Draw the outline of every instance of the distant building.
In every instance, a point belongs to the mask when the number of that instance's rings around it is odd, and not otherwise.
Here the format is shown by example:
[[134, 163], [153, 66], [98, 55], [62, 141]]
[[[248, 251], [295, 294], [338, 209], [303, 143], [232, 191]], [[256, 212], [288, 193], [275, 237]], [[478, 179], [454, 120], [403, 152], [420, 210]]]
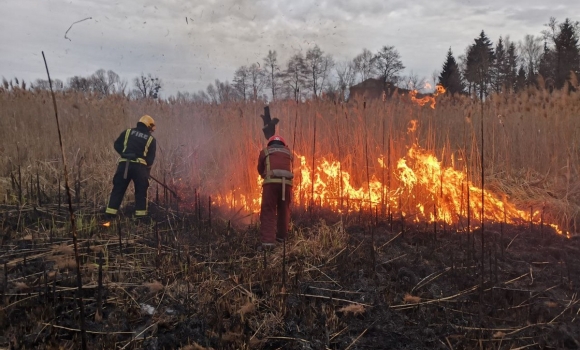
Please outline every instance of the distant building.
[[[409, 95], [411, 90], [400, 88], [391, 83], [386, 83], [381, 79], [370, 78], [358, 84], [351, 86], [349, 90], [349, 99], [365, 98], [365, 100], [376, 99], [383, 99], [390, 98], [395, 91], [401, 95]], [[425, 94], [417, 93], [416, 98], [421, 98], [432, 94]]]
[[384, 92], [386, 87], [384, 81], [380, 79], [370, 78], [358, 84], [351, 86], [349, 90], [349, 99], [363, 98], [366, 99], [377, 99], [382, 98]]

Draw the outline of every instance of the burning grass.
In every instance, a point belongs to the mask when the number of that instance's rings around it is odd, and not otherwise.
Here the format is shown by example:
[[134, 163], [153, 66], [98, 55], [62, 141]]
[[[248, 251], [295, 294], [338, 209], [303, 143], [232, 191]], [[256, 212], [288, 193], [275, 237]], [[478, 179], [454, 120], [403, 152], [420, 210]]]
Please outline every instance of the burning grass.
[[[580, 212], [580, 186], [577, 182], [578, 157], [575, 144], [577, 126], [578, 92], [569, 93], [531, 88], [517, 95], [494, 95], [483, 105], [483, 116], [478, 102], [464, 97], [435, 96], [436, 108], [422, 107], [414, 96], [395, 96], [387, 101], [353, 101], [343, 104], [322, 100], [299, 103], [280, 101], [271, 104], [272, 114], [281, 119], [279, 132], [285, 136], [296, 155], [295, 167], [296, 179], [294, 207], [322, 206], [337, 211], [377, 210], [384, 214], [404, 215], [418, 221], [445, 221], [452, 224], [467, 216], [469, 207], [472, 222], [480, 220], [481, 176], [480, 126], [484, 126], [484, 148], [486, 182], [484, 215], [487, 220], [506, 223], [520, 221], [558, 225], [562, 231], [576, 232], [576, 217]], [[262, 106], [256, 104], [198, 105], [183, 102], [131, 101], [115, 96], [99, 99], [69, 93], [57, 95], [74, 182], [73, 193], [75, 203], [87, 199], [105, 205], [110, 186], [110, 179], [116, 158], [111, 145], [123, 126], [131, 127], [139, 115], [146, 113], [155, 116], [159, 127], [155, 134], [162, 150], [153, 171], [155, 176], [182, 190], [194, 188], [211, 195], [214, 202], [235, 212], [256, 213], [259, 207], [260, 183], [255, 170], [256, 157], [263, 144], [259, 114]], [[48, 100], [47, 93], [3, 92], [0, 96], [0, 134], [7, 148], [0, 157], [5, 202], [42, 201], [60, 192], [58, 154], [55, 130], [49, 109], [44, 108]], [[165, 192], [157, 189], [155, 195], [164, 198]]]

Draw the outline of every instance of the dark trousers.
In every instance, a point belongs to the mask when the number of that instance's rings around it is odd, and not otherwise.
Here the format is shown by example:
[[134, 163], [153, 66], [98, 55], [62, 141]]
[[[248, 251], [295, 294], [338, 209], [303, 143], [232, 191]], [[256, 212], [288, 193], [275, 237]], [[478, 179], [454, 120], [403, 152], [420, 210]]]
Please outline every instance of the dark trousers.
[[282, 184], [273, 183], [269, 184], [264, 184], [262, 190], [262, 199], [260, 217], [260, 231], [262, 243], [275, 243], [276, 238], [286, 239], [287, 235], [290, 218], [290, 206], [292, 198], [292, 185], [286, 185], [285, 196], [285, 200], [282, 202]]
[[113, 178], [113, 187], [107, 207], [106, 213], [116, 215], [130, 182], [133, 180], [135, 192], [135, 216], [143, 216], [147, 215], [147, 190], [149, 186], [149, 170], [144, 164], [132, 162], [129, 163], [127, 178], [124, 180], [124, 175], [126, 164], [125, 162], [120, 162]]

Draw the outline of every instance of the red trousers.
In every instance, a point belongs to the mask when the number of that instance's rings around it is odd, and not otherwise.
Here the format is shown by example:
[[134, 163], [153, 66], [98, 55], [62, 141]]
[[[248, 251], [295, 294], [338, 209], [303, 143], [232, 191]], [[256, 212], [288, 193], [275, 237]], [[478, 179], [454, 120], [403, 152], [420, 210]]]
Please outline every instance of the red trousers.
[[290, 219], [290, 206], [292, 198], [292, 185], [286, 185], [285, 194], [285, 200], [282, 202], [282, 184], [271, 183], [269, 184], [264, 184], [262, 190], [262, 199], [260, 217], [260, 231], [262, 243], [276, 243], [276, 238], [287, 239], [288, 228]]

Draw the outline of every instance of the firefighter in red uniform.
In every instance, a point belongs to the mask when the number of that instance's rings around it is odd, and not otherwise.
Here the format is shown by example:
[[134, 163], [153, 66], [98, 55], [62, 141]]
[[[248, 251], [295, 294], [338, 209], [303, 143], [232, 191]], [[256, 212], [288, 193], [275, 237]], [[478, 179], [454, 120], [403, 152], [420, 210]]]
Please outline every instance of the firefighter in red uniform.
[[257, 169], [260, 175], [263, 179], [262, 196], [260, 219], [261, 225], [260, 230], [262, 247], [273, 247], [277, 241], [282, 242], [287, 238], [288, 227], [290, 218], [290, 206], [292, 198], [292, 154], [283, 138], [277, 134], [269, 138], [267, 146], [260, 152]]
[[113, 187], [105, 213], [109, 216], [116, 216], [121, 203], [127, 188], [132, 180], [134, 184], [135, 194], [135, 217], [147, 217], [147, 192], [149, 185], [149, 174], [155, 158], [156, 150], [156, 141], [151, 134], [155, 129], [155, 123], [152, 117], [148, 115], [143, 115], [139, 120], [136, 127], [128, 129], [122, 132], [115, 142], [114, 147], [121, 157], [118, 162], [118, 166], [113, 179]]

